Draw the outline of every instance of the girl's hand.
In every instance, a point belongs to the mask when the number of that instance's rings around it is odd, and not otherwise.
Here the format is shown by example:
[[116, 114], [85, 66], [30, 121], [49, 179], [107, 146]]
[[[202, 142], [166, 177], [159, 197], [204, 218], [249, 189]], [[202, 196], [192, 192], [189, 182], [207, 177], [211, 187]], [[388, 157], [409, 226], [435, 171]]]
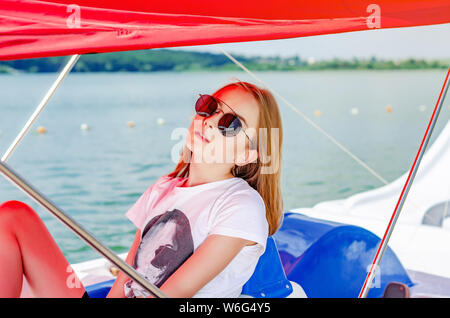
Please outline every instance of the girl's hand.
[[[111, 289], [106, 298], [125, 298], [123, 286], [125, 282], [130, 278], [120, 270], [119, 273]], [[132, 266], [136, 253], [140, 243], [141, 232], [138, 228], [134, 240], [126, 259], [126, 263]]]

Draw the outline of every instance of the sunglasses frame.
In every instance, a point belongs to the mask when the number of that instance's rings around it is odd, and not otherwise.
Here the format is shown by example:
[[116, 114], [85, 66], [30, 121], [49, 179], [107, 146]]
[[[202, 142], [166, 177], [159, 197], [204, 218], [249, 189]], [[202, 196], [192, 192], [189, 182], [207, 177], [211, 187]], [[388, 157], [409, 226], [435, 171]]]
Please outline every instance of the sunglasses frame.
[[[211, 95], [205, 94], [199, 94], [199, 98], [196, 103], [197, 106], [197, 104], [199, 99], [205, 96], [212, 98], [215, 101], [217, 106], [212, 114], [206, 114], [206, 116], [202, 115], [205, 113], [200, 114], [196, 109], [196, 112], [199, 116], [207, 118], [213, 115], [217, 109], [219, 104], [219, 102], [225, 104], [232, 112], [234, 117], [240, 122], [240, 126], [239, 130], [243, 130], [242, 131], [248, 139], [251, 147], [253, 150], [253, 142], [245, 131], [243, 127], [243, 123], [242, 122], [234, 110], [227, 104], [223, 101], [218, 98]], [[238, 131], [235, 135], [231, 136], [226, 134], [226, 129], [222, 129], [218, 128], [225, 137], [232, 137], [236, 136], [240, 132]], [[226, 115], [225, 112], [222, 116], [222, 117]]]

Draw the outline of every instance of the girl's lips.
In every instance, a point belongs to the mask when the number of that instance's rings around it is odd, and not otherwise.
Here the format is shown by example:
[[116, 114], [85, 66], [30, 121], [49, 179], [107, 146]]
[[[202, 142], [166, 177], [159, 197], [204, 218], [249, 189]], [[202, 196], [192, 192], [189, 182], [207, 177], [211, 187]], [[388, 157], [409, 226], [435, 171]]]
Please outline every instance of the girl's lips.
[[201, 139], [206, 142], [209, 143], [210, 141], [200, 133], [196, 131], [195, 130], [195, 135], [196, 135]]

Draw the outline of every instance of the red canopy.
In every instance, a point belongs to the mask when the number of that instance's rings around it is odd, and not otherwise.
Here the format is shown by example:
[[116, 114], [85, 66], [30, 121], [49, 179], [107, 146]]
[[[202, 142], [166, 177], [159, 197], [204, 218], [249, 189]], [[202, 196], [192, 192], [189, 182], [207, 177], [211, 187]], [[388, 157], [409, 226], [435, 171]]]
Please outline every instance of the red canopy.
[[34, 1], [0, 0], [0, 60], [105, 52], [235, 42], [289, 38], [363, 30], [450, 23], [450, 0], [302, 0], [178, 0], [148, 1], [126, 0], [86, 0]]

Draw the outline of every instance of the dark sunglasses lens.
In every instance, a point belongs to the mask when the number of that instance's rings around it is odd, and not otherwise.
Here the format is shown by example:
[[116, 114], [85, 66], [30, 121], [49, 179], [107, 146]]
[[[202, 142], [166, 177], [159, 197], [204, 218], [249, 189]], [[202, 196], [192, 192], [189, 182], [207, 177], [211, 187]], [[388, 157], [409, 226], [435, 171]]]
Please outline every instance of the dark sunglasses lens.
[[208, 95], [201, 95], [197, 101], [195, 107], [196, 113], [201, 116], [206, 117], [210, 116], [216, 111], [217, 107], [217, 103], [215, 99], [212, 96]]
[[241, 123], [240, 119], [232, 114], [224, 114], [220, 119], [218, 125], [218, 127], [221, 132], [224, 136], [236, 136], [239, 132], [242, 127], [242, 123]]

